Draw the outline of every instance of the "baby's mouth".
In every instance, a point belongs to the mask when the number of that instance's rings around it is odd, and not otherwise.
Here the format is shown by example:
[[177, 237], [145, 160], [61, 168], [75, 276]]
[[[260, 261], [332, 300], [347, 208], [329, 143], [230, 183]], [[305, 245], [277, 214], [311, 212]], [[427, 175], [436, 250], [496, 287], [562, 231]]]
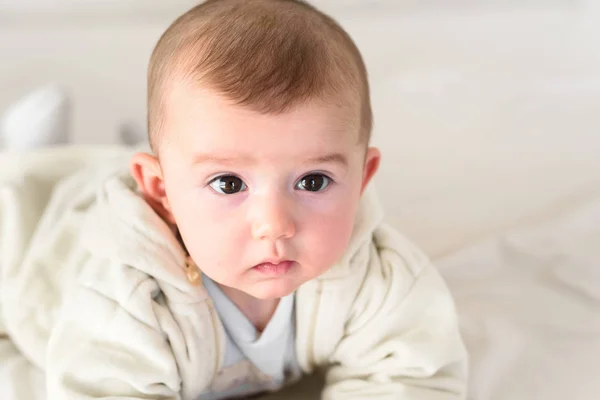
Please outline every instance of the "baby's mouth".
[[263, 274], [273, 276], [279, 276], [284, 275], [290, 271], [296, 264], [294, 261], [288, 260], [284, 260], [282, 261], [273, 263], [271, 262], [265, 262], [255, 265], [252, 269]]

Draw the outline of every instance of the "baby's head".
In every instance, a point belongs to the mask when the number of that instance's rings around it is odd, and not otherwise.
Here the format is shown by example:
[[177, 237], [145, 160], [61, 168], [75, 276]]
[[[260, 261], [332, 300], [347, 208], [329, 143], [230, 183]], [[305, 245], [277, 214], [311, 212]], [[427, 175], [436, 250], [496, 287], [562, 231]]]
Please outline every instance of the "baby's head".
[[131, 161], [132, 173], [146, 199], [167, 222], [177, 229], [190, 256], [205, 274], [220, 284], [259, 298], [277, 298], [289, 294], [303, 283], [324, 273], [341, 257], [349, 241], [360, 196], [379, 166], [379, 151], [369, 146], [372, 118], [366, 72], [360, 53], [350, 38], [333, 20], [302, 1], [292, 0], [208, 0], [177, 19], [162, 36], [151, 57], [148, 78], [148, 125], [150, 142], [155, 155], [136, 154]]

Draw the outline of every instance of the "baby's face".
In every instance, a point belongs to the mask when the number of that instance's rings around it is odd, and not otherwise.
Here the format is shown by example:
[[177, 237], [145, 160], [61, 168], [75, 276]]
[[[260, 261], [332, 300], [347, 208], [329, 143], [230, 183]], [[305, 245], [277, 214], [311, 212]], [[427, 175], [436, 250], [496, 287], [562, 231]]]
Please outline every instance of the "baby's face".
[[[316, 104], [302, 106], [281, 115], [263, 115], [235, 105], [211, 93], [181, 85], [171, 91], [164, 126], [166, 138], [161, 145], [161, 164], [168, 205], [189, 253], [201, 270], [214, 281], [261, 299], [282, 297], [292, 292], [305, 282], [325, 273], [343, 254], [350, 238], [361, 192], [370, 177], [365, 168], [365, 146], [358, 141], [358, 123], [346, 109], [320, 106]], [[375, 170], [379, 159], [377, 149], [368, 149], [367, 162], [374, 159]]]

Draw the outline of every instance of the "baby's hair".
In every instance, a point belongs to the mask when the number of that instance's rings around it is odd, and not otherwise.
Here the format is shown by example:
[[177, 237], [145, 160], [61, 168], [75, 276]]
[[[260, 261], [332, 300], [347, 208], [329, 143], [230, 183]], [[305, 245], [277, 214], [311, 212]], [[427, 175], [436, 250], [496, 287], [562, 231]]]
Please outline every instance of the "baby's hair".
[[155, 152], [161, 140], [169, 87], [176, 79], [210, 89], [239, 105], [264, 114], [280, 114], [311, 100], [319, 100], [353, 108], [360, 118], [360, 140], [368, 143], [372, 128], [372, 114], [366, 68], [360, 53], [352, 39], [333, 19], [301, 0], [208, 0], [190, 10], [174, 21], [159, 40], [151, 56], [148, 73], [148, 130], [150, 143]]

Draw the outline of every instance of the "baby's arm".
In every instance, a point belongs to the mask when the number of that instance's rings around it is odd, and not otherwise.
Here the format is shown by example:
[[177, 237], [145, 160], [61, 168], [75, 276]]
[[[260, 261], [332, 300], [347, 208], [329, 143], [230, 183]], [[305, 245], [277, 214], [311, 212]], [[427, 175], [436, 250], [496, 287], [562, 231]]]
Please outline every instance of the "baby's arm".
[[135, 287], [136, 295], [125, 296], [118, 298], [96, 286], [76, 285], [67, 296], [64, 307], [49, 342], [47, 365], [48, 400], [121, 399], [152, 399], [173, 400], [180, 399], [180, 381], [177, 365], [168, 341], [160, 329], [161, 316], [164, 312], [163, 307], [151, 298], [157, 283], [147, 278]]
[[418, 250], [410, 246], [410, 255], [398, 250], [398, 237], [391, 229], [383, 228], [376, 233], [370, 265], [367, 266], [365, 279], [355, 301], [351, 319], [346, 326], [346, 334], [337, 347], [332, 360], [333, 366], [328, 372], [323, 399], [390, 399], [413, 400], [456, 400], [466, 398], [467, 356], [460, 334], [454, 303], [446, 286], [436, 270]]

